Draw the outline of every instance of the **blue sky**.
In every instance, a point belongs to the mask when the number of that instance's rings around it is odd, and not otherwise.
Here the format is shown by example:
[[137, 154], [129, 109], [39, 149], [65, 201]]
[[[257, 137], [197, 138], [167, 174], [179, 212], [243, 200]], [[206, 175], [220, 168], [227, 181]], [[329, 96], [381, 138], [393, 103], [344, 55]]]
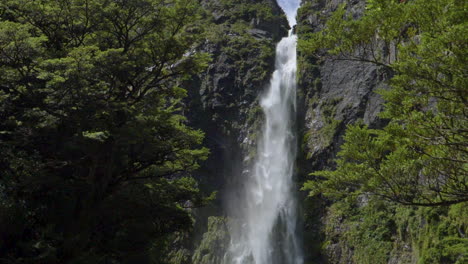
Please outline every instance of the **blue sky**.
[[295, 15], [298, 7], [299, 7], [300, 3], [301, 0], [278, 0], [278, 3], [282, 8], [285, 12], [288, 18], [290, 26], [291, 25], [295, 25], [296, 23]]

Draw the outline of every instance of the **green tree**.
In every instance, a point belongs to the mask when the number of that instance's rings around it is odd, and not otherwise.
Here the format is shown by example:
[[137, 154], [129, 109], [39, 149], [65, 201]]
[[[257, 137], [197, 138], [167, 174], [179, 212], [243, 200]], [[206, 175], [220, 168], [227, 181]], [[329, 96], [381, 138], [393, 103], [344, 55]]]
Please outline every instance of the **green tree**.
[[191, 220], [185, 208], [204, 202], [190, 173], [207, 155], [207, 149], [200, 147], [203, 134], [186, 126], [181, 101], [187, 92], [177, 85], [189, 76], [202, 70], [208, 62], [207, 55], [196, 52], [196, 45], [202, 36], [203, 27], [200, 21], [198, 0], [136, 0], [128, 1], [108, 0], [104, 1], [92, 0], [5, 0], [0, 5], [0, 198], [0, 221], [3, 225], [0, 240], [0, 263], [155, 263], [160, 256], [151, 253], [162, 249], [166, 236], [191, 228]]
[[368, 0], [366, 11], [360, 19], [353, 19], [344, 6], [340, 7], [330, 19], [323, 31], [307, 35], [309, 39], [301, 43], [301, 48], [320, 57], [320, 48], [325, 48], [338, 59], [352, 59], [381, 65], [392, 72], [393, 76], [389, 81], [391, 88], [380, 92], [386, 102], [381, 117], [389, 120], [389, 124], [383, 129], [371, 129], [358, 124], [349, 126], [345, 136], [345, 141], [339, 153], [335, 170], [313, 172], [317, 179], [307, 182], [304, 186], [312, 195], [322, 193], [326, 195], [338, 197], [345, 195], [367, 193], [381, 196], [399, 203], [426, 206], [446, 205], [468, 201], [468, 170], [467, 67], [467, 46], [468, 26], [466, 2], [454, 0], [416, 0], [408, 1]]

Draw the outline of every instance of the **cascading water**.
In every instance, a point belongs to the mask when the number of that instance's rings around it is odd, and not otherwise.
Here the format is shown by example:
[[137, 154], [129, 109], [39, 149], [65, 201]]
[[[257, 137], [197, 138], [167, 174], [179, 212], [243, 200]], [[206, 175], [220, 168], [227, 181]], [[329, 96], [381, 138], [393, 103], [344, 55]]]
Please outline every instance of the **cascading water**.
[[[291, 29], [288, 37], [283, 38], [277, 45], [275, 69], [271, 81], [269, 89], [261, 99], [261, 106], [265, 115], [265, 122], [260, 140], [257, 149], [257, 155], [252, 171], [245, 183], [242, 197], [236, 203], [240, 216], [236, 224], [231, 223], [231, 241], [229, 250], [225, 257], [226, 264], [303, 264], [303, 259], [296, 232], [296, 204], [293, 193], [293, 174], [296, 148], [295, 144], [294, 122], [296, 103], [296, 46], [297, 38]], [[279, 3], [287, 15], [291, 28], [296, 24], [295, 16], [300, 0], [280, 0]]]

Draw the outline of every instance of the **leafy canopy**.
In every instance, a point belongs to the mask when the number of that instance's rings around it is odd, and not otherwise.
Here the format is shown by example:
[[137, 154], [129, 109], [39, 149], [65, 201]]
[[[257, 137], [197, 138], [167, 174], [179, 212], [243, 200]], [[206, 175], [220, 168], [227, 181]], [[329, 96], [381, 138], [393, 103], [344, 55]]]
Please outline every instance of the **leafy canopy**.
[[303, 186], [314, 195], [321, 193], [333, 197], [341, 197], [350, 193], [356, 195], [363, 193], [375, 194], [400, 203], [426, 206], [445, 205], [468, 201], [468, 168], [467, 67], [467, 46], [468, 26], [466, 4], [456, 0], [413, 0], [409, 1], [369, 0], [362, 18], [354, 19], [348, 13], [345, 6], [341, 6], [331, 17], [325, 29], [316, 33], [310, 33], [307, 40], [300, 43], [303, 50], [320, 56], [322, 47], [338, 59], [349, 59], [378, 64], [391, 70], [394, 76], [389, 81], [391, 89], [380, 92], [386, 102], [381, 117], [389, 120], [389, 124], [383, 129], [370, 129], [360, 124], [350, 125], [344, 137], [345, 141], [338, 156], [336, 169], [312, 173], [319, 178], [308, 182]]
[[187, 93], [177, 83], [206, 68], [208, 55], [194, 51], [203, 31], [198, 2], [193, 0], [133, 0], [129, 1], [107, 0], [5, 0], [0, 3], [0, 194], [0, 221], [4, 226], [0, 241], [13, 241], [0, 244], [1, 263], [88, 263], [130, 261], [145, 263], [158, 257], [149, 253], [164, 244], [161, 240], [177, 231], [188, 230], [192, 222], [184, 207], [197, 205], [204, 200], [198, 192], [197, 184], [189, 175], [207, 155], [208, 150], [200, 146], [204, 134], [187, 126], [181, 101]]

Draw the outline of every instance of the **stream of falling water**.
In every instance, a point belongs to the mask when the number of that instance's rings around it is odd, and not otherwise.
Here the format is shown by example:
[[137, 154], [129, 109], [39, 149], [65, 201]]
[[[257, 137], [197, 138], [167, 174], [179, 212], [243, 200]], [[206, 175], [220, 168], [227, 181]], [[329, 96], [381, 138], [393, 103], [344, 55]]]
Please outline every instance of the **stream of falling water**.
[[[252, 171], [245, 183], [242, 198], [239, 202], [240, 219], [237, 228], [231, 227], [231, 243], [225, 258], [225, 263], [230, 264], [303, 264], [303, 258], [296, 229], [297, 217], [297, 205], [293, 194], [294, 186], [292, 179], [296, 152], [296, 145], [294, 128], [296, 105], [296, 36], [291, 29], [288, 36], [282, 39], [277, 46], [275, 68], [268, 90], [261, 99], [260, 103], [265, 115], [265, 122], [262, 133], [257, 146], [257, 155]], [[295, 16], [300, 0], [280, 0], [279, 3], [287, 15], [291, 28], [296, 24]]]

